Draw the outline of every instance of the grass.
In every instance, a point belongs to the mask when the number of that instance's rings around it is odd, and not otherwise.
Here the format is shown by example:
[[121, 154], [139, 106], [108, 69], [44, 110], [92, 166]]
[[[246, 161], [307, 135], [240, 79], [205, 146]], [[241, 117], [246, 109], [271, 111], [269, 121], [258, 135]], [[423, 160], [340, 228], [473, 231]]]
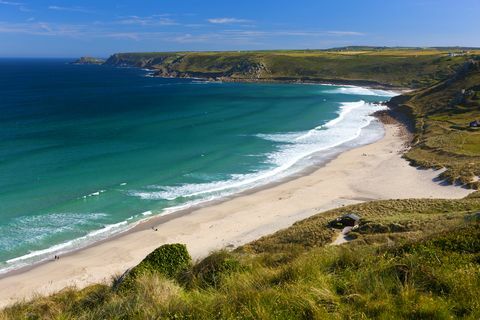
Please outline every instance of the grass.
[[[449, 319], [453, 318], [476, 319], [480, 318], [480, 228], [479, 222], [480, 198], [457, 200], [391, 200], [366, 203], [329, 211], [297, 223], [292, 227], [256, 241], [233, 252], [221, 251], [193, 264], [182, 273], [167, 277], [161, 273], [146, 273], [136, 278], [132, 290], [124, 291], [115, 290], [111, 284], [99, 284], [82, 290], [68, 289], [49, 297], [39, 297], [31, 302], [19, 303], [0, 312], [0, 319], [365, 319], [369, 318], [388, 319]], [[327, 246], [334, 235], [327, 225], [330, 220], [345, 212], [354, 212], [362, 216], [365, 225], [375, 228], [360, 228], [352, 242], [341, 246]], [[405, 226], [395, 231], [384, 232], [378, 226], [388, 226], [393, 224]]]
[[106, 63], [114, 65], [124, 64], [141, 67], [149, 67], [157, 70], [158, 74], [163, 76], [213, 78], [243, 81], [316, 81], [373, 85], [380, 85], [398, 87], [419, 88], [434, 84], [451, 76], [476, 50], [464, 56], [449, 57], [449, 50], [429, 49], [405, 49], [399, 48], [385, 49], [360, 48], [364, 50], [317, 50], [221, 52], [134, 53], [122, 53], [113, 55]]
[[458, 71], [456, 75], [442, 82], [424, 89], [392, 99], [391, 103], [395, 108], [406, 111], [415, 121], [415, 138], [411, 150], [404, 155], [414, 165], [427, 168], [446, 169], [439, 177], [449, 183], [455, 183], [464, 185], [468, 187], [477, 189], [480, 185], [478, 181], [480, 174], [480, 131], [469, 127], [469, 123], [480, 118], [480, 67], [479, 60], [467, 63]]

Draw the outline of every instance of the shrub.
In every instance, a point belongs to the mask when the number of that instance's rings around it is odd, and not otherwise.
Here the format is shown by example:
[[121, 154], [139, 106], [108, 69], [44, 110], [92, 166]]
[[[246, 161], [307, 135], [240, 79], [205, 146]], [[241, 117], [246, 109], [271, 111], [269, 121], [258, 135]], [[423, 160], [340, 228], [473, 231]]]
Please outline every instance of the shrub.
[[158, 248], [152, 252], [136, 266], [128, 271], [127, 272], [120, 281], [119, 289], [125, 289], [130, 288], [134, 283], [136, 278], [142, 275], [148, 274], [159, 273], [167, 278], [174, 279], [182, 270], [187, 269], [191, 262], [191, 257], [188, 252], [186, 246], [183, 244], [167, 244]]
[[217, 287], [220, 285], [222, 277], [229, 275], [233, 272], [241, 270], [241, 264], [232, 254], [224, 250], [213, 253], [195, 265], [192, 270], [192, 276], [191, 280], [199, 287], [205, 288], [208, 287]]

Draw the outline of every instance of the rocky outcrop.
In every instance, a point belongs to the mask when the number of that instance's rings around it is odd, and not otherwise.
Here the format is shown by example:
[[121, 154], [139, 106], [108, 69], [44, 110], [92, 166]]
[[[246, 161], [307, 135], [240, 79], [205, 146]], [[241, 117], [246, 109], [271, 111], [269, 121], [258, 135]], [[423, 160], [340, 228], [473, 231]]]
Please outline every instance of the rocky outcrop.
[[72, 63], [72, 64], [83, 65], [100, 65], [104, 63], [105, 61], [105, 60], [97, 58], [89, 57], [86, 56], [82, 57], [73, 62]]

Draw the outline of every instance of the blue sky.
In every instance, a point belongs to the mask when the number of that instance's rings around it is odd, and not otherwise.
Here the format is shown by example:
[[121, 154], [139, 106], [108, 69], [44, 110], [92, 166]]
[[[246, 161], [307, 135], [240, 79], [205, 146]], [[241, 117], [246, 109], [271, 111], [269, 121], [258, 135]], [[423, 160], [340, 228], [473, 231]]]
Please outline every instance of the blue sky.
[[74, 57], [84, 55], [105, 57], [116, 52], [198, 50], [236, 50], [325, 48], [349, 45], [428, 46], [480, 46], [480, 0], [401, 0], [346, 0], [340, 1], [300, 0], [140, 0], [133, 1], [91, 0], [76, 1], [47, 0], [0, 0], [0, 57]]

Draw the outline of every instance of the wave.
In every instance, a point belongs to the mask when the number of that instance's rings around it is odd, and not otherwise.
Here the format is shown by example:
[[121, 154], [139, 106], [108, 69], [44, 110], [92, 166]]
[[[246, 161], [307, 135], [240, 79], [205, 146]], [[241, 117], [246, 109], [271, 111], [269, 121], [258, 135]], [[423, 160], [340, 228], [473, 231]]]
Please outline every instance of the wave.
[[353, 86], [344, 86], [346, 87], [341, 87], [331, 90], [324, 91], [324, 92], [329, 93], [338, 94], [357, 95], [372, 96], [391, 97], [399, 95], [399, 93], [392, 91], [373, 89], [366, 88]]
[[106, 190], [102, 190], [104, 189], [97, 191], [81, 197], [84, 199], [85, 199], [89, 197], [99, 196], [101, 194], [105, 192], [106, 192]]
[[148, 189], [130, 191], [129, 195], [148, 200], [165, 200], [169, 201], [182, 200], [211, 200], [226, 196], [282, 178], [302, 168], [295, 168], [296, 163], [316, 153], [336, 147], [358, 138], [363, 128], [369, 125], [374, 119], [370, 114], [376, 111], [383, 110], [384, 106], [367, 103], [362, 101], [341, 103], [337, 117], [324, 124], [307, 131], [272, 134], [257, 134], [256, 137], [278, 143], [277, 151], [266, 155], [266, 164], [271, 169], [245, 174], [235, 174], [228, 177], [228, 179], [202, 183], [196, 183], [168, 186], [152, 186]]
[[[64, 232], [78, 232], [79, 226], [85, 229], [95, 230], [83, 236], [45, 249], [33, 251], [20, 257], [8, 260], [6, 264], [0, 266], [0, 274], [36, 262], [40, 262], [50, 259], [53, 254], [60, 254], [77, 249], [127, 230], [135, 226], [138, 221], [146, 219], [159, 213], [163, 215], [173, 213], [190, 207], [221, 198], [283, 178], [313, 163], [311, 156], [320, 153], [325, 154], [334, 148], [345, 144], [358, 138], [364, 129], [371, 124], [374, 119], [370, 114], [386, 107], [361, 101], [341, 103], [337, 117], [325, 123], [306, 131], [254, 135], [259, 139], [275, 142], [276, 150], [270, 154], [262, 155], [266, 169], [244, 174], [234, 174], [224, 178], [209, 176], [195, 178], [209, 182], [164, 186], [152, 186], [137, 190], [124, 190], [128, 195], [147, 200], [166, 200], [169, 207], [157, 212], [149, 210], [132, 216], [122, 222], [103, 225], [107, 220], [105, 214], [99, 213], [75, 214], [71, 213], [33, 217], [26, 217], [24, 222], [17, 221], [15, 225], [8, 224], [6, 230], [15, 230], [24, 237], [12, 237], [11, 234], [0, 232], [0, 245], [4, 248], [8, 248], [6, 241], [15, 241], [15, 239], [25, 239], [24, 234], [29, 234], [32, 242], [26, 244], [37, 245], [42, 236], [50, 236]], [[106, 190], [100, 190], [83, 197], [98, 196]], [[11, 242], [9, 246], [18, 248], [17, 244]], [[127, 182], [122, 182], [119, 186], [126, 186]], [[210, 181], [215, 178], [219, 180]]]
[[78, 238], [55, 245], [45, 249], [34, 250], [22, 256], [7, 260], [5, 264], [0, 266], [0, 274], [25, 266], [29, 265], [34, 262], [40, 262], [50, 259], [53, 254], [63, 253], [107, 237], [114, 233], [125, 229], [128, 221], [124, 221], [114, 224], [103, 224], [108, 218], [108, 214], [102, 213], [54, 213], [42, 215], [20, 217], [12, 219], [7, 225], [0, 227], [0, 246], [7, 250], [17, 249], [21, 246], [34, 246], [51, 238], [59, 237], [63, 234], [78, 231], [79, 227], [94, 229], [96, 230]]
[[58, 255], [70, 252], [75, 249], [79, 249], [98, 241], [106, 239], [115, 234], [125, 231], [135, 226], [132, 224], [127, 224], [130, 219], [114, 224], [107, 225], [100, 229], [91, 232], [84, 236], [68, 241], [44, 249], [32, 251], [27, 254], [6, 261], [5, 265], [0, 266], [0, 275], [32, 264], [33, 263], [39, 263], [50, 260], [53, 255]]

